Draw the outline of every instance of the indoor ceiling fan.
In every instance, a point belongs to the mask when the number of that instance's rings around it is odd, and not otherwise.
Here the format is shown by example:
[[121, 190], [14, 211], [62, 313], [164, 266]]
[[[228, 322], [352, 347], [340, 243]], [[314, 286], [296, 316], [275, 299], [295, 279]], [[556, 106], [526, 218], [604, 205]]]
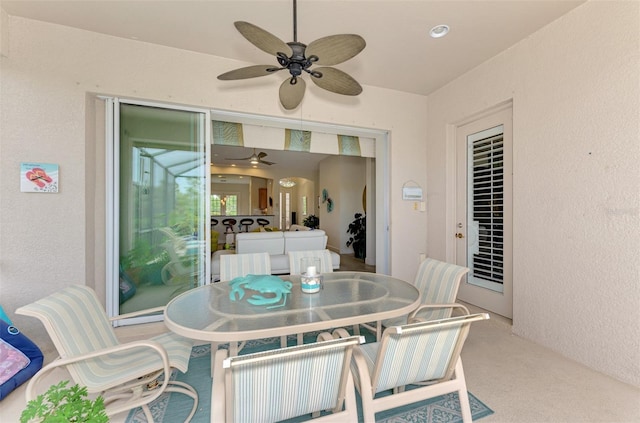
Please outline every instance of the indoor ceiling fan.
[[256, 154], [256, 150], [254, 147], [253, 152], [252, 156], [241, 158], [226, 158], [226, 160], [249, 160], [251, 164], [260, 164], [271, 165], [275, 164], [275, 163], [268, 161], [262, 159], [267, 156], [267, 153], [263, 152]]
[[[293, 42], [286, 43], [270, 33], [248, 22], [238, 21], [234, 23], [237, 30], [250, 42], [260, 49], [275, 56], [280, 68], [272, 65], [258, 65], [240, 68], [218, 75], [219, 80], [232, 80], [245, 79], [269, 75], [281, 70], [287, 70], [290, 74], [281, 85], [279, 92], [280, 101], [284, 108], [288, 110], [295, 109], [300, 103], [304, 95], [306, 85], [304, 80], [301, 76], [303, 72], [308, 73], [315, 84], [321, 88], [339, 94], [354, 96], [362, 93], [362, 88], [356, 80], [346, 73], [330, 66], [338, 64], [348, 60], [355, 56], [365, 48], [366, 42], [361, 36], [354, 34], [341, 34], [324, 37], [312, 42], [308, 46], [297, 41], [297, 1], [293, 0]], [[322, 65], [322, 67], [310, 68], [314, 65]]]

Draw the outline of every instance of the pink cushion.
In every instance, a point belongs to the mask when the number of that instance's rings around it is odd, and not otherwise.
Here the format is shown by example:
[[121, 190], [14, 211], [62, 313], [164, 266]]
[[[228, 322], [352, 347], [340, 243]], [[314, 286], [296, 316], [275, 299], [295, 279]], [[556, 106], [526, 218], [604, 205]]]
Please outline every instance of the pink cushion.
[[0, 339], [0, 384], [3, 384], [17, 373], [29, 365], [30, 361], [26, 355], [12, 345], [7, 343], [4, 339]]

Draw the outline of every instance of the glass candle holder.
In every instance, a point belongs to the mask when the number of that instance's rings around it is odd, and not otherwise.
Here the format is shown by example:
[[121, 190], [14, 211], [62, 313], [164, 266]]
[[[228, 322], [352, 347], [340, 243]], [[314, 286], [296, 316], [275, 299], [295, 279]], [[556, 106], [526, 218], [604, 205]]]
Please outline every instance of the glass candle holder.
[[313, 257], [305, 257], [301, 259], [301, 290], [305, 293], [318, 293], [322, 285], [322, 276], [319, 271], [320, 267], [320, 259]]

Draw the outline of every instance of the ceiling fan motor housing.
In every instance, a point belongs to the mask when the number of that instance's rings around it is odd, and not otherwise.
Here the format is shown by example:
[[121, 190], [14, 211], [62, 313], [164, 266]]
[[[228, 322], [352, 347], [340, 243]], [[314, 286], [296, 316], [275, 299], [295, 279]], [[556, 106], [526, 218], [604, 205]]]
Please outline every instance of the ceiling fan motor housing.
[[307, 69], [310, 67], [318, 60], [317, 56], [313, 55], [308, 58], [305, 55], [306, 45], [299, 42], [289, 42], [288, 44], [292, 51], [291, 57], [287, 57], [285, 53], [278, 52], [277, 59], [280, 65], [287, 69], [293, 78], [290, 80], [291, 84], [296, 84], [296, 77], [300, 76], [304, 70], [316, 78], [323, 76], [320, 72], [314, 72]]

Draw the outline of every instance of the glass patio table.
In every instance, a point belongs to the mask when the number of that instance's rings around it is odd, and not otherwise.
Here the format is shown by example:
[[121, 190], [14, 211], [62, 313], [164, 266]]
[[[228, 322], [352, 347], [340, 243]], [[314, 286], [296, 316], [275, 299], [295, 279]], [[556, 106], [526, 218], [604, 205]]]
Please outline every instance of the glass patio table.
[[192, 339], [206, 341], [216, 344], [229, 342], [231, 355], [237, 354], [236, 343], [249, 340], [283, 336], [349, 326], [407, 315], [420, 305], [420, 294], [415, 286], [402, 280], [381, 274], [360, 272], [333, 272], [323, 274], [323, 288], [317, 293], [308, 294], [301, 291], [300, 276], [281, 276], [281, 279], [292, 282], [291, 294], [286, 295], [286, 303], [280, 302], [274, 305], [252, 305], [246, 301], [257, 291], [245, 290], [244, 299], [234, 301], [230, 299], [231, 286], [226, 282], [220, 282], [193, 289], [178, 296], [167, 304], [164, 314], [166, 326], [173, 332]]

